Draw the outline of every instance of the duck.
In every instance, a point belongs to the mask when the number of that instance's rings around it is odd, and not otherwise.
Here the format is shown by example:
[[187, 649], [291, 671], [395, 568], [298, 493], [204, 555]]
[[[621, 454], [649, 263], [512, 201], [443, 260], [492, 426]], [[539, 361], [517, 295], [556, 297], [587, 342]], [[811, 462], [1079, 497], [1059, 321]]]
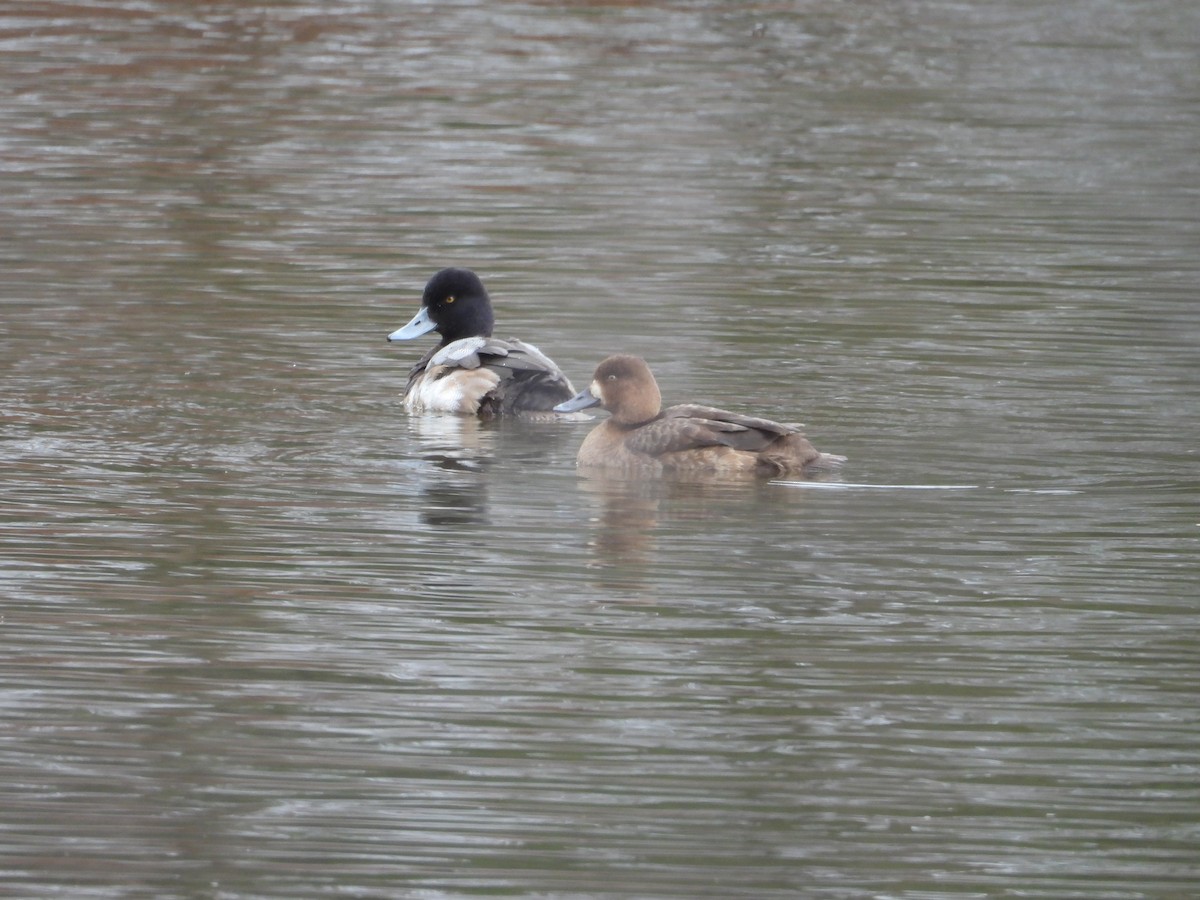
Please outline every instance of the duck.
[[435, 330], [442, 338], [410, 369], [403, 397], [406, 409], [411, 413], [435, 412], [474, 415], [487, 420], [499, 416], [554, 417], [553, 406], [574, 396], [575, 388], [556, 364], [533, 345], [515, 339], [503, 340], [493, 337], [494, 313], [490, 298], [479, 276], [471, 269], [450, 267], [438, 271], [424, 287], [420, 309], [406, 325], [386, 336], [389, 342], [411, 340]]
[[659, 387], [646, 361], [638, 356], [619, 354], [607, 357], [598, 366], [588, 388], [553, 408], [559, 413], [571, 413], [598, 405], [612, 414], [587, 435], [577, 453], [578, 466], [634, 475], [672, 475], [688, 477], [815, 477], [839, 468], [846, 457], [819, 452], [796, 426], [697, 404], [679, 404], [663, 409]]

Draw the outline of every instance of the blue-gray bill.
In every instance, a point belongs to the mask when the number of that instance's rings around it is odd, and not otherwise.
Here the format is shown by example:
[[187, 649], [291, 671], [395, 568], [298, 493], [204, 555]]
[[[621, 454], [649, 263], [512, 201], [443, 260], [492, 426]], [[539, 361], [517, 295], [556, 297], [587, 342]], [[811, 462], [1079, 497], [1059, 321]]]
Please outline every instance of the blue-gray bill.
[[435, 329], [436, 324], [430, 316], [427, 308], [423, 306], [415, 316], [403, 327], [389, 334], [387, 338], [388, 341], [409, 340], [425, 334]]
[[601, 402], [600, 398], [594, 396], [589, 388], [580, 392], [570, 399], [562, 402], [553, 407], [553, 411], [564, 413], [573, 412], [595, 406], [599, 405]]

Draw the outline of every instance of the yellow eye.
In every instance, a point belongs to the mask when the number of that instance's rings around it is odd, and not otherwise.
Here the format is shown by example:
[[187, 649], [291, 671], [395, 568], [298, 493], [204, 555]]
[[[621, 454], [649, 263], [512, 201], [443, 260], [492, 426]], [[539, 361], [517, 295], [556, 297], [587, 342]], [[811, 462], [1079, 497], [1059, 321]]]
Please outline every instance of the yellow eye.
[[447, 304], [453, 304], [456, 299], [454, 296], [447, 296], [444, 301]]

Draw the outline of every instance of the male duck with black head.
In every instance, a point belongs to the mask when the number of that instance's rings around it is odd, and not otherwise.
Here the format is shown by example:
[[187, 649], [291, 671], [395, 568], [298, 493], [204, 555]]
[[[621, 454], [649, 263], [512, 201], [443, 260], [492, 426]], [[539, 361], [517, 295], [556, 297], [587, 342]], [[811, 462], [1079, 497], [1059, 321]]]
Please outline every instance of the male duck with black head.
[[405, 407], [411, 412], [449, 412], [489, 418], [506, 414], [532, 418], [553, 416], [552, 407], [576, 393], [567, 378], [553, 362], [533, 346], [518, 340], [503, 340], [492, 337], [495, 319], [491, 302], [483, 283], [473, 271], [462, 268], [445, 268], [433, 276], [424, 289], [421, 309], [408, 324], [388, 335], [388, 341], [409, 340], [435, 330], [441, 335], [441, 342], [426, 353], [410, 370], [404, 394]]
[[838, 468], [846, 458], [820, 452], [803, 436], [798, 427], [696, 404], [681, 404], [662, 409], [659, 387], [646, 362], [635, 355], [613, 355], [601, 362], [588, 389], [554, 408], [564, 413], [599, 405], [612, 415], [592, 430], [581, 445], [577, 458], [579, 466], [632, 475], [663, 475], [702, 478], [747, 477], [816, 477]]

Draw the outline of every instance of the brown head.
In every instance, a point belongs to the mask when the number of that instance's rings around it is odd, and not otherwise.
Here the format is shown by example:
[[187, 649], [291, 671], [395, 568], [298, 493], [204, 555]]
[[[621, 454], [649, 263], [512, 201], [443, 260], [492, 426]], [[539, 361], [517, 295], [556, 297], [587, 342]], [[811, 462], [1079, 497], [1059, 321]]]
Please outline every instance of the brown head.
[[614, 423], [629, 426], [641, 424], [655, 418], [661, 411], [661, 397], [656, 381], [644, 360], [633, 355], [619, 354], [608, 357], [599, 364], [589, 387], [574, 398], [554, 408], [562, 413], [599, 405], [610, 412]]
[[596, 369], [589, 389], [592, 394], [600, 399], [602, 407], [610, 411], [614, 422], [625, 425], [638, 425], [654, 418], [661, 412], [661, 395], [655, 379], [647, 363], [638, 356], [620, 354], [611, 356], [602, 361]]

